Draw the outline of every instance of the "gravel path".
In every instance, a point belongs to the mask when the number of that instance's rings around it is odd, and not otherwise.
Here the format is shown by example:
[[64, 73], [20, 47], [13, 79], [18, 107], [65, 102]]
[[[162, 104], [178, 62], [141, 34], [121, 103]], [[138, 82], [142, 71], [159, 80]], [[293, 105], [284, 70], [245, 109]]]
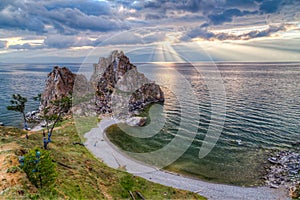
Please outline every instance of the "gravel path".
[[252, 187], [250, 188], [211, 183], [206, 182], [199, 180], [185, 177], [181, 175], [165, 171], [146, 165], [128, 157], [119, 151], [116, 146], [109, 142], [104, 133], [104, 129], [118, 122], [116, 120], [109, 118], [102, 119], [97, 128], [92, 129], [91, 131], [85, 134], [85, 138], [87, 138], [85, 145], [93, 154], [109, 166], [116, 169], [120, 167], [124, 167], [130, 173], [144, 178], [151, 181], [176, 188], [192, 191], [213, 200], [280, 200], [291, 199], [287, 197], [287, 192], [284, 188], [274, 189], [267, 187]]

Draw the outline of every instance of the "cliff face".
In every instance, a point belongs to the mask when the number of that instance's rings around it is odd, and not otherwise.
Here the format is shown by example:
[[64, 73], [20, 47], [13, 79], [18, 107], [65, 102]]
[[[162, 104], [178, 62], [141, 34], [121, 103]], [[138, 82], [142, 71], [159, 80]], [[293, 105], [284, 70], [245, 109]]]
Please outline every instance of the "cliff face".
[[76, 80], [80, 79], [82, 83], [83, 81], [87, 82], [85, 78], [81, 75], [77, 75], [71, 72], [68, 68], [64, 67], [61, 68], [57, 66], [53, 68], [53, 69], [48, 75], [45, 88], [41, 96], [41, 104], [39, 110], [43, 110], [48, 107], [50, 108], [49, 112], [51, 113], [55, 112], [55, 108], [52, 104], [51, 102], [55, 100], [61, 99], [63, 97], [72, 95], [73, 91], [73, 87], [75, 82], [75, 78]]
[[164, 101], [164, 94], [159, 86], [145, 77], [144, 74], [138, 72], [136, 66], [130, 63], [129, 58], [125, 56], [123, 52], [114, 51], [108, 58], [100, 58], [99, 63], [94, 66], [94, 74], [92, 77], [93, 85], [96, 86], [96, 98], [95, 102], [97, 111], [102, 114], [109, 113], [113, 113], [115, 117], [122, 118], [141, 110], [147, 105], [151, 103]]

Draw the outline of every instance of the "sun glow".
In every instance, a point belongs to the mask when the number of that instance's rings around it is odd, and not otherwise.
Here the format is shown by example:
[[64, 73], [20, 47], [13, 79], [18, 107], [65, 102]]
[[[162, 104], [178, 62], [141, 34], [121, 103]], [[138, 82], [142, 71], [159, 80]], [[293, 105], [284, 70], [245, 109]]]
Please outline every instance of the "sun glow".
[[7, 42], [6, 46], [9, 47], [9, 46], [18, 45], [29, 44], [33, 46], [35, 45], [39, 45], [43, 44], [44, 40], [45, 39], [37, 39], [25, 40], [21, 37], [12, 37], [8, 38], [2, 38], [0, 39], [1, 41], [5, 41]]

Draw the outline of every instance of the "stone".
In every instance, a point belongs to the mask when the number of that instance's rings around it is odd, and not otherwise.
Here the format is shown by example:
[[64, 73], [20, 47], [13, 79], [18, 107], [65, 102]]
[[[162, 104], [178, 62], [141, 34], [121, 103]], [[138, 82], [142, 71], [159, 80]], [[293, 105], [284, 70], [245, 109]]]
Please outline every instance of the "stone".
[[265, 183], [271, 187], [275, 189], [277, 185], [278, 186], [282, 185], [288, 188], [295, 185], [300, 182], [300, 154], [292, 151], [283, 151], [279, 152], [274, 156], [268, 158], [269, 163], [270, 165], [266, 170], [267, 173], [265, 177]]
[[279, 185], [278, 185], [274, 183], [270, 183], [270, 187], [273, 188], [277, 189], [278, 187], [279, 189]]
[[292, 198], [297, 199], [295, 198], [300, 198], [300, 183], [297, 183], [299, 184], [290, 187], [289, 190], [289, 196]]
[[278, 162], [276, 158], [274, 157], [270, 157], [272, 158], [268, 158], [268, 160], [270, 163], [277, 164]]
[[127, 125], [128, 124], [130, 126], [144, 126], [146, 124], [147, 120], [147, 118], [145, 117], [132, 117], [130, 118], [129, 118], [125, 121]]

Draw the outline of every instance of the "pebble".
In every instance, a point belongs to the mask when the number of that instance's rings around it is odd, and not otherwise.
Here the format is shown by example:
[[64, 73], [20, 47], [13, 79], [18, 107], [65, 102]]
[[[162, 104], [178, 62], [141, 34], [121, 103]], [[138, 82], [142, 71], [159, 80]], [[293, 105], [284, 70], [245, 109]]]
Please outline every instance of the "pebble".
[[264, 177], [266, 185], [270, 186], [272, 188], [277, 188], [282, 185], [287, 187], [288, 188], [293, 187], [298, 184], [300, 183], [300, 154], [295, 152], [289, 151], [282, 151], [273, 156], [268, 158], [268, 160], [271, 165], [271, 166], [267, 168], [267, 175]]

